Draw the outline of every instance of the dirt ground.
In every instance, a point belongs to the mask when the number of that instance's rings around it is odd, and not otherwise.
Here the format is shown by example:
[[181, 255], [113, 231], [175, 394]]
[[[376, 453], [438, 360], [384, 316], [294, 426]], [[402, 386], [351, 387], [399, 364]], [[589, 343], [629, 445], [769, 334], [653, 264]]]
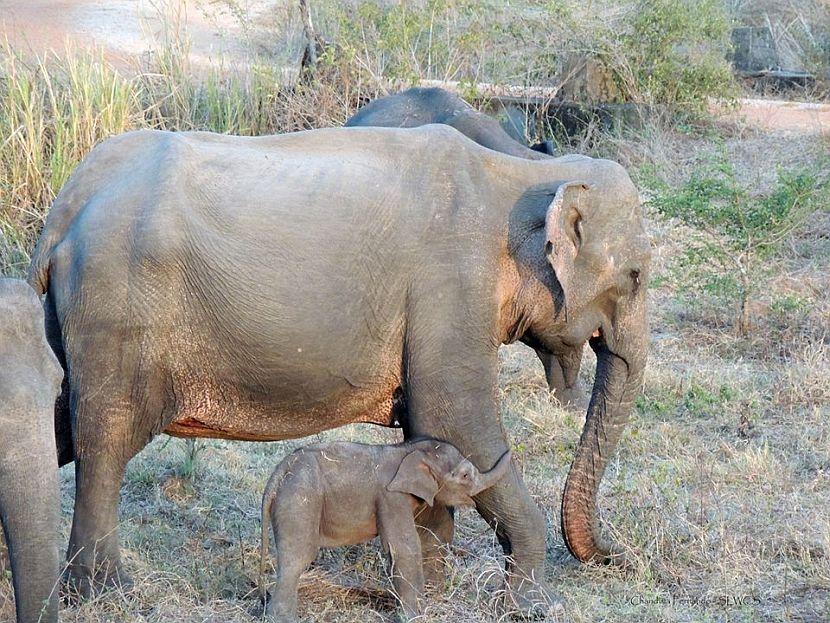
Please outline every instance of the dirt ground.
[[760, 130], [781, 132], [793, 134], [811, 134], [816, 133], [830, 135], [830, 104], [769, 99], [745, 99], [740, 100], [738, 110], [730, 114], [741, 120], [749, 126]]
[[[134, 65], [136, 58], [152, 47], [162, 34], [161, 16], [174, 11], [172, 3], [149, 0], [0, 0], [0, 37], [5, 36], [14, 49], [39, 56], [51, 51], [61, 54], [68, 48], [90, 47], [102, 50], [108, 61], [127, 70]], [[196, 63], [222, 58], [229, 61], [240, 60], [247, 53], [249, 41], [244, 26], [231, 9], [234, 3], [209, 2], [189, 2], [187, 11], [180, 16], [191, 38], [191, 56]], [[254, 19], [278, 3], [265, 1], [244, 2], [248, 18]]]

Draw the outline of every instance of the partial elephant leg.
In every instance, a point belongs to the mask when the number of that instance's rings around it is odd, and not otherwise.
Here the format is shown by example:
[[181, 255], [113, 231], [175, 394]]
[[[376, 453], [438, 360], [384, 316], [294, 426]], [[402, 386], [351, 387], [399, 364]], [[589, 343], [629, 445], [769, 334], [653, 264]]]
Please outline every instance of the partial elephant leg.
[[[519, 611], [532, 615], [545, 615], [550, 608], [560, 608], [561, 600], [547, 588], [544, 575], [544, 563], [546, 548], [546, 522], [544, 516], [529, 494], [514, 464], [509, 473], [497, 484], [476, 497], [476, 508], [485, 520], [495, 529], [497, 537], [507, 557], [508, 587], [508, 597]], [[469, 457], [478, 465], [493, 465], [495, 461], [490, 453], [483, 454], [478, 460], [472, 452]]]
[[[76, 489], [73, 522], [67, 554], [69, 585], [83, 597], [111, 587], [131, 588], [132, 582], [121, 563], [118, 533], [118, 510], [121, 486], [127, 464], [152, 438], [162, 406], [159, 402], [165, 394], [162, 389], [148, 382], [143, 388], [119, 387], [119, 383], [129, 383], [133, 376], [116, 372], [110, 377], [111, 383], [101, 383], [100, 389], [92, 395], [78, 396], [78, 389], [90, 387], [75, 376], [71, 379], [71, 407], [73, 414], [73, 434], [76, 468]], [[141, 405], [141, 412], [135, 408], [136, 403]]]
[[437, 503], [432, 507], [427, 507], [415, 517], [423, 558], [423, 570], [426, 585], [431, 588], [443, 588], [446, 576], [446, 547], [453, 541], [454, 525], [454, 509]]
[[76, 457], [76, 479], [74, 516], [67, 554], [67, 578], [72, 590], [76, 591], [84, 598], [104, 589], [114, 587], [129, 588], [133, 583], [122, 567], [117, 529], [120, 491], [126, 465], [130, 457], [123, 455], [123, 447], [112, 449], [94, 441], [89, 444], [75, 445], [81, 450]]
[[[426, 587], [437, 588], [443, 587], [446, 578], [445, 559], [446, 547], [452, 542], [454, 531], [454, 509], [437, 503], [431, 507], [426, 506], [415, 518], [423, 556], [423, 568]], [[412, 436], [405, 413], [400, 417], [403, 425], [405, 439], [410, 440]]]
[[[5, 463], [0, 459], [0, 520], [5, 533], [12, 570], [17, 616], [18, 623], [52, 623], [58, 620], [58, 583], [59, 562], [57, 538], [59, 497], [54, 442], [46, 438], [42, 449], [29, 448], [26, 457], [16, 452], [14, 459]], [[23, 439], [23, 435], [32, 433], [20, 431], [19, 439]]]
[[[475, 497], [476, 508], [481, 515], [494, 529], [507, 558], [508, 598], [517, 609], [532, 616], [543, 615], [552, 607], [558, 607], [560, 599], [549, 590], [545, 582], [544, 565], [546, 549], [546, 522], [543, 514], [531, 497], [514, 463], [506, 476], [494, 486]], [[500, 433], [497, 441], [494, 432], [480, 440], [458, 431], [456, 435], [450, 435], [448, 439], [481, 470], [490, 469], [507, 449], [507, 445]], [[482, 442], [488, 438], [490, 443]]]
[[[408, 385], [407, 406], [407, 425], [412, 434], [432, 436], [452, 443], [482, 471], [489, 470], [507, 450], [508, 446], [498, 413], [496, 392], [497, 386], [497, 351], [495, 347], [481, 352], [470, 352], [475, 346], [473, 340], [456, 341], [464, 336], [450, 333], [437, 336], [426, 332], [424, 341], [412, 337], [407, 368]], [[514, 466], [507, 476], [476, 499], [478, 511], [495, 528], [508, 559], [508, 584], [510, 597], [525, 614], [536, 615], [558, 601], [549, 594], [544, 582], [544, 565], [546, 549], [546, 523], [541, 512], [529, 495]], [[451, 365], [460, 357], [464, 357], [464, 365]]]
[[555, 355], [539, 349], [534, 349], [543, 365], [548, 386], [556, 399], [564, 406], [577, 409], [581, 409], [587, 401], [587, 395], [581, 386], [578, 378], [582, 357], [583, 347], [580, 346], [560, 354]]
[[266, 609], [268, 620], [274, 623], [295, 623], [298, 619], [298, 592], [299, 580], [302, 574], [315, 559], [319, 550], [319, 542], [310, 525], [306, 535], [293, 535], [291, 540], [279, 535], [278, 526], [274, 525], [275, 547], [277, 558], [276, 572], [277, 570], [276, 584]]
[[423, 573], [421, 544], [417, 530], [414, 524], [408, 517], [411, 511], [408, 505], [400, 510], [380, 507], [378, 519], [379, 529], [382, 546], [388, 557], [390, 574], [396, 594], [401, 603], [404, 620], [414, 619], [421, 613], [420, 602], [424, 589], [424, 577]]

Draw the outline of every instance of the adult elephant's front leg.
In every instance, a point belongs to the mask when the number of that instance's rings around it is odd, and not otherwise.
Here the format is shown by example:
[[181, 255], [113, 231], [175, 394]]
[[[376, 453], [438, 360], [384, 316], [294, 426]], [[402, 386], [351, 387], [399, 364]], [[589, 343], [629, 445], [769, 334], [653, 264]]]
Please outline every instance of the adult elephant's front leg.
[[555, 355], [540, 349], [534, 349], [543, 366], [549, 389], [562, 406], [577, 410], [587, 407], [587, 394], [580, 385], [578, 376], [581, 364], [584, 344]]
[[[482, 471], [489, 470], [509, 447], [498, 414], [496, 395], [497, 381], [497, 354], [495, 348], [482, 353], [465, 353], [461, 345], [453, 344], [451, 339], [429, 339], [428, 345], [439, 345], [443, 352], [438, 355], [419, 352], [414, 346], [408, 366], [407, 408], [407, 429], [414, 435], [428, 435], [451, 442]], [[507, 562], [509, 598], [524, 614], [539, 615], [560, 603], [549, 591], [544, 581], [544, 564], [546, 548], [546, 523], [542, 513], [530, 496], [514, 465], [509, 474], [497, 485], [476, 498], [477, 509], [495, 530], [508, 558]], [[445, 362], [464, 355], [464, 365], [450, 365]], [[434, 362], [443, 362], [433, 368]]]
[[[494, 486], [475, 498], [477, 510], [495, 531], [506, 556], [509, 607], [534, 616], [544, 615], [553, 608], [559, 608], [560, 600], [548, 587], [545, 580], [544, 565], [546, 550], [546, 522], [543, 514], [528, 492], [515, 462], [506, 476]], [[449, 439], [481, 470], [490, 469], [508, 448], [497, 422], [484, 428], [497, 427], [498, 435], [481, 433], [481, 439], [491, 440], [482, 444], [477, 433], [472, 436], [461, 431]]]
[[[507, 557], [508, 587], [508, 598], [512, 600], [512, 606], [524, 613], [543, 616], [552, 609], [560, 608], [561, 601], [547, 586], [544, 575], [544, 564], [546, 549], [546, 522], [543, 514], [530, 496], [515, 464], [511, 468], [510, 473], [495, 486], [476, 497], [476, 509], [494, 529]], [[471, 452], [470, 457], [476, 464], [493, 466], [492, 453], [486, 453], [486, 459], [475, 460]]]

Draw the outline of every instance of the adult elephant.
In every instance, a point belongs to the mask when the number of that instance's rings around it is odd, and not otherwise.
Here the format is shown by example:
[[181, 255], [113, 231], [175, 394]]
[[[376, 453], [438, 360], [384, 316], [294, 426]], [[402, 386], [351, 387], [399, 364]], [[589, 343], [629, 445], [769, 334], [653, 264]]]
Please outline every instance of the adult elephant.
[[361, 126], [410, 128], [430, 124], [441, 124], [453, 127], [472, 140], [487, 148], [521, 158], [536, 160], [550, 158], [551, 143], [544, 141], [530, 147], [511, 136], [496, 119], [476, 110], [461, 97], [438, 87], [413, 87], [404, 91], [374, 100], [363, 106], [345, 123], [346, 127]]
[[[530, 148], [511, 137], [496, 120], [475, 110], [459, 96], [437, 87], [431, 88], [414, 87], [399, 93], [374, 100], [363, 107], [345, 123], [346, 127], [416, 127], [436, 123], [452, 126], [472, 140], [483, 146], [496, 151], [525, 159], [538, 160], [549, 158], [548, 154], [540, 153], [536, 146]], [[536, 353], [543, 365], [549, 388], [563, 405], [584, 405], [584, 392], [579, 386], [579, 374], [584, 346], [583, 342], [556, 355], [547, 351], [541, 346], [536, 346]], [[545, 148], [548, 143], [544, 142], [539, 145]]]
[[58, 578], [59, 559], [57, 546], [59, 500], [54, 421], [54, 404], [60, 390], [63, 373], [45, 338], [43, 311], [38, 297], [25, 282], [14, 279], [0, 279], [0, 370], [0, 516], [10, 557], [18, 623], [53, 623], [57, 621], [58, 605], [56, 585]]
[[[650, 255], [636, 190], [623, 168], [609, 161], [567, 157], [540, 161], [520, 160], [480, 147], [451, 128], [435, 125], [417, 129], [339, 128], [257, 138], [145, 131], [114, 137], [96, 147], [59, 194], [33, 256], [29, 281], [43, 294], [53, 342], [67, 368], [76, 472], [75, 511], [68, 553], [69, 570], [81, 590], [125, 581], [116, 531], [119, 490], [126, 463], [157, 434], [249, 440], [277, 440], [305, 436], [356, 421], [390, 425], [399, 419], [407, 436], [430, 435], [452, 442], [481, 469], [489, 468], [508, 448], [497, 407], [498, 346], [520, 340], [555, 353], [590, 339], [599, 363], [584, 430], [563, 494], [563, 526], [567, 545], [579, 560], [606, 561], [616, 553], [598, 537], [595, 494], [640, 386], [647, 352], [645, 290]], [[545, 521], [514, 468], [499, 484], [476, 497], [477, 509], [494, 528], [510, 560], [509, 588], [521, 608], [532, 608], [544, 581]], [[430, 515], [435, 534], [446, 536], [452, 515], [446, 511]]]

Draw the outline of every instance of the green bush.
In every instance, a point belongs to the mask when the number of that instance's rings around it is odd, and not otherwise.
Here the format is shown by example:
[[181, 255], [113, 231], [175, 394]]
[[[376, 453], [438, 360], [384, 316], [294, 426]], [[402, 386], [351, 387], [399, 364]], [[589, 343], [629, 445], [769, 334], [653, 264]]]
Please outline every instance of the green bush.
[[738, 335], [746, 335], [750, 325], [747, 306], [749, 299], [761, 289], [767, 279], [769, 261], [789, 239], [792, 233], [818, 210], [828, 210], [828, 181], [812, 171], [778, 171], [776, 186], [764, 196], [753, 196], [737, 182], [733, 168], [722, 154], [708, 165], [696, 171], [686, 183], [676, 190], [663, 183], [654, 182], [655, 194], [650, 202], [662, 216], [675, 219], [692, 230], [688, 247], [679, 255], [667, 279], [691, 303], [704, 295], [724, 306], [734, 308], [734, 325]]
[[622, 24], [613, 24], [604, 33], [599, 50], [599, 56], [614, 76], [617, 85], [626, 100], [646, 104], [666, 105], [699, 111], [705, 110], [709, 97], [732, 100], [736, 91], [731, 69], [725, 59], [729, 44], [730, 21], [721, 1], [716, 0], [640, 0], [626, 16]]

